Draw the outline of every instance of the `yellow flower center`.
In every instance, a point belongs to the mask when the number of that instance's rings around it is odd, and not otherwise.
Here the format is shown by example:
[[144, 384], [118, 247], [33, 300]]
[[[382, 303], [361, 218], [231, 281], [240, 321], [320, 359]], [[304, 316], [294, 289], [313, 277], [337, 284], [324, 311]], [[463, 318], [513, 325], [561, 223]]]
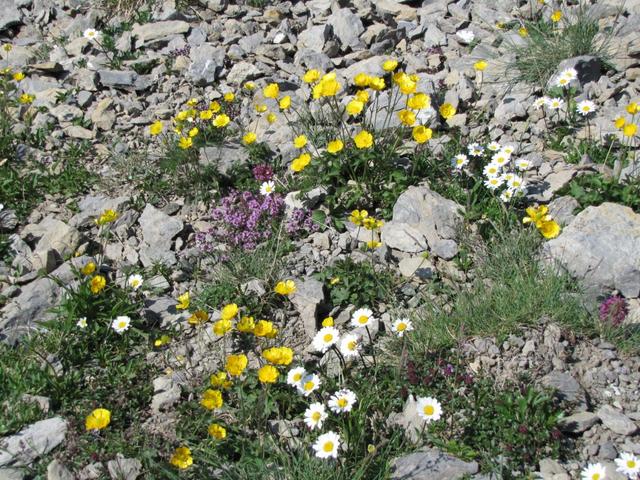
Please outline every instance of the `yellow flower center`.
[[369, 317], [365, 315], [362, 315], [358, 318], [358, 322], [361, 324], [366, 324], [368, 322], [369, 318]]
[[125, 321], [121, 321], [121, 323], [120, 321], [118, 325], [119, 327], [120, 328], [124, 328], [128, 325], [127, 324]]
[[348, 405], [347, 399], [343, 398], [339, 398], [341, 399], [338, 399], [337, 403], [339, 407], [344, 408]]
[[397, 330], [400, 331], [404, 331], [406, 328], [406, 324], [404, 323], [400, 323], [399, 325], [398, 323]]
[[347, 345], [348, 350], [352, 350], [350, 351], [356, 350], [357, 344], [357, 342], [355, 341], [349, 341]]
[[599, 473], [595, 473], [594, 475], [593, 473], [592, 480], [600, 480], [600, 475]]
[[301, 380], [302, 376], [302, 374], [300, 373], [296, 373], [295, 375], [294, 373], [293, 380], [297, 382]]
[[434, 414], [434, 407], [431, 405], [426, 405], [423, 409], [424, 414], [428, 416], [430, 416]]
[[333, 335], [329, 333], [328, 333], [324, 335], [323, 340], [328, 343], [329, 342], [333, 340]]
[[333, 442], [329, 441], [324, 444], [323, 449], [325, 452], [329, 452], [333, 451], [334, 447], [334, 446]]
[[304, 384], [304, 389], [305, 391], [309, 391], [313, 389], [314, 387], [314, 383], [313, 381], [309, 381]]
[[628, 468], [632, 469], [636, 467], [636, 462], [633, 460], [628, 460], [626, 463]]
[[320, 412], [314, 412], [311, 417], [313, 421], [318, 422], [320, 420], [321, 416]]

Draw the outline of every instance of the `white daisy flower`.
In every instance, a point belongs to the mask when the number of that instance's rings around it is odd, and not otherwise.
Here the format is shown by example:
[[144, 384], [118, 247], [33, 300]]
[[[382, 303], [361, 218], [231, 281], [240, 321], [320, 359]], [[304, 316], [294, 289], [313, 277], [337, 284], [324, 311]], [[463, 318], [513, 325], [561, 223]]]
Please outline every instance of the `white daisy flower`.
[[461, 30], [457, 32], [456, 33], [456, 34], [460, 39], [463, 43], [468, 44], [472, 43], [475, 38], [475, 34], [470, 30]]
[[501, 145], [497, 142], [494, 141], [494, 142], [489, 143], [488, 147], [487, 145], [487, 149], [495, 152], [499, 151], [501, 149]]
[[272, 181], [265, 181], [260, 187], [260, 193], [265, 196], [269, 195], [275, 191], [275, 183]]
[[319, 436], [313, 445], [313, 449], [315, 450], [316, 457], [324, 459], [329, 458], [337, 458], [338, 454], [338, 450], [340, 447], [341, 443], [339, 435], [332, 431], [326, 433]]
[[486, 177], [490, 178], [497, 177], [499, 174], [501, 170], [501, 166], [493, 162], [492, 162], [488, 164], [483, 168], [483, 173]]
[[87, 28], [83, 33], [84, 38], [88, 39], [92, 41], [99, 40], [101, 37], [101, 32], [98, 31], [92, 28]]
[[77, 327], [83, 329], [87, 327], [87, 321], [86, 317], [82, 317], [76, 322]]
[[500, 177], [491, 177], [484, 181], [485, 186], [491, 190], [495, 190], [500, 187], [503, 183], [503, 179]]
[[481, 145], [477, 143], [473, 143], [468, 146], [468, 151], [471, 156], [480, 156], [484, 153], [484, 149]]
[[287, 375], [287, 384], [297, 387], [300, 383], [306, 373], [305, 369], [302, 367], [296, 367], [291, 369], [290, 369]]
[[335, 413], [341, 413], [350, 412], [357, 401], [357, 396], [353, 391], [346, 389], [342, 389], [333, 394], [330, 398], [328, 402], [329, 408]]
[[581, 473], [581, 480], [604, 480], [606, 477], [606, 469], [599, 462], [594, 464], [589, 464]]
[[508, 203], [513, 197], [514, 191], [510, 189], [504, 190], [501, 194], [499, 198], [505, 203]]
[[352, 316], [351, 321], [352, 325], [356, 327], [366, 327], [372, 323], [374, 319], [372, 311], [366, 308], [362, 308], [355, 311]]
[[116, 331], [118, 334], [122, 334], [124, 332], [129, 328], [131, 321], [130, 317], [126, 316], [118, 316], [111, 324], [112, 329]]
[[561, 109], [564, 105], [564, 100], [563, 100], [559, 98], [550, 98], [548, 102], [547, 103], [547, 107], [552, 110], [557, 110]]
[[596, 106], [592, 101], [588, 100], [584, 100], [584, 101], [578, 103], [576, 108], [578, 113], [584, 116], [588, 115], [596, 110]]
[[506, 178], [507, 184], [510, 189], [516, 190], [520, 190], [524, 186], [524, 182], [523, 178], [519, 176], [514, 174], [510, 174], [510, 178]]
[[133, 274], [128, 277], [127, 281], [127, 285], [135, 291], [136, 291], [142, 286], [143, 282], [143, 278], [141, 275], [137, 274]]
[[573, 80], [577, 79], [577, 75], [578, 75], [577, 71], [573, 68], [569, 68], [564, 70], [560, 73], [560, 77], [566, 78], [570, 80]]
[[401, 318], [394, 321], [391, 326], [391, 330], [399, 337], [403, 337], [404, 333], [414, 330], [412, 323], [409, 319], [405, 318]]
[[549, 99], [545, 96], [538, 98], [532, 103], [532, 104], [534, 108], [539, 109], [546, 105]]
[[418, 416], [428, 423], [439, 420], [442, 415], [442, 408], [440, 403], [435, 399], [431, 397], [418, 397], [416, 407]]
[[1, 212], [4, 208], [4, 205], [0, 203], [0, 210]]
[[501, 167], [509, 163], [511, 158], [510, 154], [507, 153], [502, 150], [500, 150], [500, 151], [493, 155], [492, 158], [492, 163], [494, 163]]
[[459, 170], [461, 169], [469, 163], [468, 157], [466, 155], [462, 154], [458, 154], [453, 158], [452, 162], [452, 166], [455, 168]]
[[339, 340], [339, 331], [334, 327], [324, 327], [316, 333], [312, 343], [314, 350], [324, 353], [332, 346], [336, 344]]
[[317, 374], [308, 374], [303, 377], [297, 386], [300, 393], [306, 397], [318, 389], [321, 383], [321, 380]]
[[561, 76], [556, 79], [556, 86], [564, 88], [570, 85], [570, 84], [572, 80], [571, 79], [566, 77]]
[[619, 456], [621, 457], [614, 460], [617, 466], [617, 471], [625, 475], [630, 479], [637, 478], [640, 474], [640, 459], [631, 453], [624, 452]]
[[360, 342], [358, 336], [354, 334], [347, 334], [341, 337], [339, 349], [341, 353], [345, 359], [352, 358], [358, 356], [359, 351], [360, 347]]
[[515, 149], [516, 148], [512, 145], [507, 145], [501, 148], [501, 152], [502, 152], [508, 155], [512, 155], [514, 153]]
[[316, 428], [321, 429], [323, 422], [327, 419], [328, 415], [324, 405], [316, 402], [309, 405], [309, 407], [305, 410], [304, 415], [304, 421], [307, 426], [312, 430]]
[[530, 169], [531, 164], [528, 160], [524, 159], [520, 159], [515, 162], [516, 169], [523, 171]]

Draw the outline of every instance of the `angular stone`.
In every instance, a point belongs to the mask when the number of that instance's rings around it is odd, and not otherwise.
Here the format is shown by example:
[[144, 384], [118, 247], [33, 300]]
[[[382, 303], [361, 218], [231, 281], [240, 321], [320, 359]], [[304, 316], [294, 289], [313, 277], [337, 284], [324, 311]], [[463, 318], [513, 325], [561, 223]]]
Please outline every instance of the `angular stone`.
[[151, 42], [166, 39], [172, 35], [181, 34], [188, 32], [190, 27], [188, 22], [177, 20], [172, 21], [167, 21], [143, 24], [141, 25], [137, 24], [133, 27], [132, 34], [137, 38], [136, 45], [138, 47]]
[[62, 417], [55, 417], [34, 423], [24, 428], [18, 433], [14, 435], [0, 439], [0, 467], [11, 465], [12, 466], [24, 466], [32, 463], [41, 456], [46, 454], [63, 442], [67, 431], [67, 423]]
[[133, 87], [137, 77], [137, 73], [130, 71], [106, 70], [99, 70], [98, 73], [100, 83], [105, 87], [122, 88], [126, 88]]
[[241, 85], [245, 83], [246, 81], [255, 79], [262, 76], [262, 71], [258, 67], [251, 63], [247, 62], [238, 62], [233, 65], [231, 69], [227, 75], [227, 81], [234, 84]]
[[54, 460], [48, 464], [47, 469], [47, 480], [75, 480], [75, 477], [72, 472], [65, 467], [59, 460]]
[[460, 479], [478, 472], [479, 468], [477, 462], [465, 462], [437, 449], [426, 449], [394, 460], [392, 461], [390, 479], [395, 480], [455, 480]]
[[182, 231], [183, 225], [182, 221], [175, 217], [172, 217], [157, 209], [152, 204], [147, 204], [139, 219], [143, 237], [140, 249], [140, 259], [144, 266], [150, 266], [159, 262], [168, 265], [173, 265], [176, 261], [175, 255], [171, 250], [173, 239]]
[[0, 33], [7, 29], [14, 26], [18, 25], [22, 23], [22, 15], [15, 0], [0, 0]]
[[118, 457], [114, 460], [107, 462], [107, 468], [112, 480], [136, 480], [140, 474], [142, 469], [142, 464], [139, 460], [131, 458], [125, 458], [118, 454]]
[[587, 404], [585, 391], [573, 376], [566, 372], [554, 370], [541, 379], [542, 385], [555, 389], [557, 397], [561, 400], [577, 404], [580, 411], [586, 410]]
[[313, 338], [317, 330], [317, 323], [319, 319], [320, 312], [325, 305], [325, 292], [322, 282], [312, 278], [296, 282], [296, 292], [291, 295], [290, 299], [294, 307], [298, 311], [303, 322], [305, 331], [310, 338]]
[[637, 425], [628, 417], [620, 411], [609, 405], [603, 405], [597, 412], [597, 416], [599, 417], [605, 427], [617, 434], [627, 436], [633, 435], [638, 429]]
[[571, 433], [581, 433], [587, 430], [600, 421], [599, 416], [591, 412], [583, 411], [585, 412], [579, 412], [564, 418], [560, 421], [559, 425], [560, 431]]
[[188, 78], [194, 82], [198, 86], [204, 86], [213, 83], [218, 77], [224, 65], [225, 51], [223, 48], [219, 48], [209, 44], [204, 44], [192, 49], [190, 56], [192, 61], [186, 73]]
[[307, 48], [316, 52], [322, 52], [324, 48], [326, 41], [330, 39], [332, 31], [331, 26], [327, 24], [313, 26], [301, 32], [298, 36], [298, 48]]
[[327, 19], [327, 23], [333, 28], [333, 31], [338, 38], [343, 48], [353, 48], [362, 44], [359, 37], [365, 30], [360, 17], [347, 8], [344, 8], [337, 10]]

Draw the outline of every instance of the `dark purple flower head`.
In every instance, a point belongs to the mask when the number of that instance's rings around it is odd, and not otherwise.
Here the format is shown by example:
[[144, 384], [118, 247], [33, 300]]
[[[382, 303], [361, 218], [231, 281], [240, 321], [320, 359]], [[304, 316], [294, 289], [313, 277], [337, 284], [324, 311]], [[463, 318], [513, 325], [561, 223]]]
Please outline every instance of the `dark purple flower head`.
[[252, 170], [254, 177], [257, 181], [264, 182], [271, 180], [273, 177], [273, 170], [271, 166], [265, 164], [256, 165]]
[[599, 308], [599, 312], [600, 320], [603, 322], [609, 323], [614, 326], [618, 326], [623, 323], [628, 313], [628, 306], [625, 298], [616, 295], [608, 297], [605, 301], [603, 301]]

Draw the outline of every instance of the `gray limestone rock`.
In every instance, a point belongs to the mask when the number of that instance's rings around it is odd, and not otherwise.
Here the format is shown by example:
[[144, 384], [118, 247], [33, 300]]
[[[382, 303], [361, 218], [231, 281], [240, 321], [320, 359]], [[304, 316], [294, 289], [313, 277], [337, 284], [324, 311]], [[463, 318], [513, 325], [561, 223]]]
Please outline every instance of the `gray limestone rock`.
[[14, 435], [0, 439], [0, 467], [9, 466], [24, 466], [32, 463], [41, 456], [46, 454], [63, 442], [66, 435], [68, 425], [66, 421], [60, 417], [55, 417], [34, 423], [22, 429], [21, 431]]
[[140, 259], [144, 266], [150, 266], [157, 262], [165, 264], [172, 265], [176, 262], [175, 254], [171, 250], [173, 239], [183, 230], [183, 224], [181, 220], [175, 217], [172, 217], [157, 209], [152, 204], [147, 204], [139, 219], [142, 232], [142, 241], [140, 249]]
[[477, 462], [465, 462], [437, 449], [427, 449], [393, 460], [391, 467], [391, 473], [390, 478], [393, 480], [455, 480], [460, 479], [478, 472], [479, 468]]
[[628, 417], [623, 413], [609, 405], [604, 405], [597, 410], [597, 415], [600, 419], [605, 427], [618, 434], [626, 436], [633, 435], [638, 429], [637, 425]]

